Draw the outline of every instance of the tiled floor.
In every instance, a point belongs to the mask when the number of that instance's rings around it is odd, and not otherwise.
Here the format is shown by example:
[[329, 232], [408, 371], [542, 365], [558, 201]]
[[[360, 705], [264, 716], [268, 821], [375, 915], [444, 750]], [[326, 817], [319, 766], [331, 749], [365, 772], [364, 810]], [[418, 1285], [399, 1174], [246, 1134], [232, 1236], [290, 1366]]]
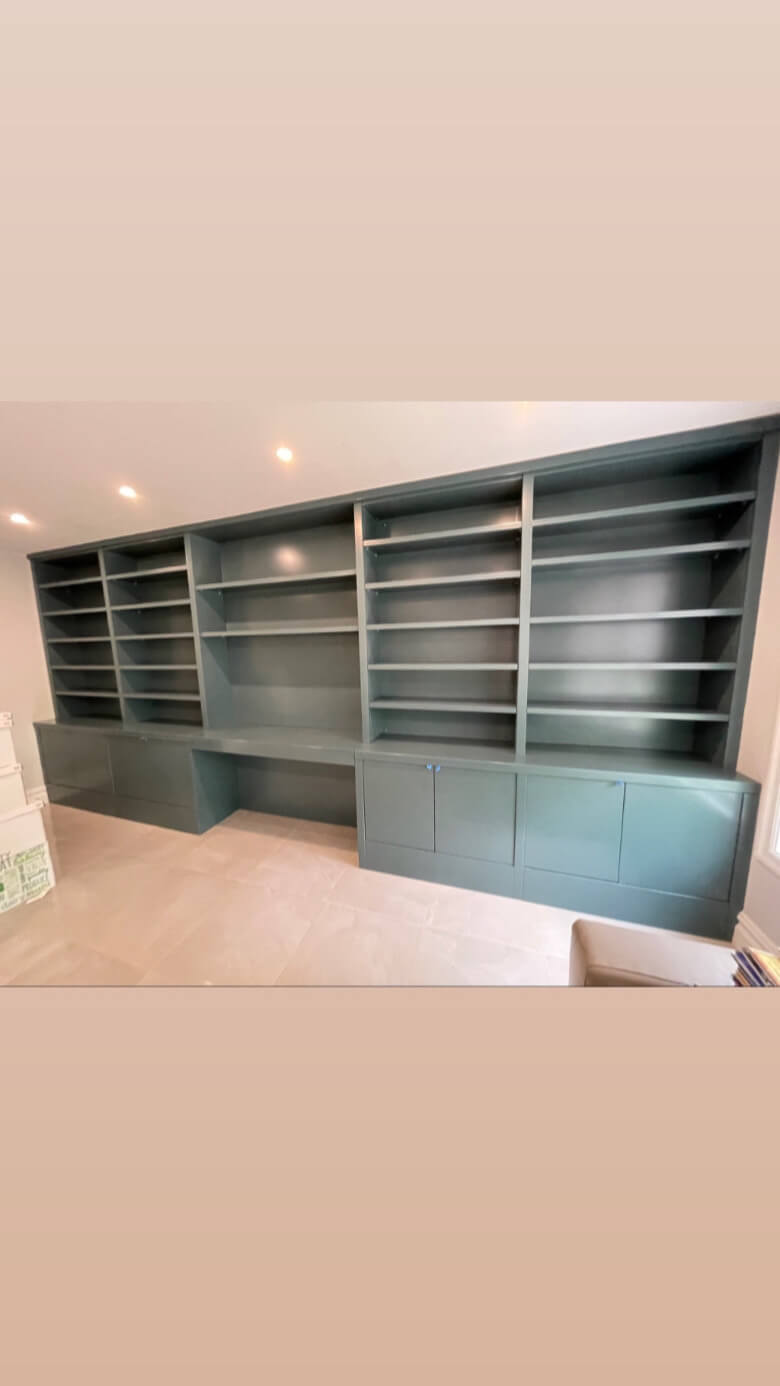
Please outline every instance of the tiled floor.
[[46, 810], [46, 823], [57, 880], [56, 888], [40, 901], [0, 916], [0, 982], [16, 984], [442, 984], [566, 984], [571, 912], [358, 869], [355, 830], [242, 811], [200, 837], [56, 806]]

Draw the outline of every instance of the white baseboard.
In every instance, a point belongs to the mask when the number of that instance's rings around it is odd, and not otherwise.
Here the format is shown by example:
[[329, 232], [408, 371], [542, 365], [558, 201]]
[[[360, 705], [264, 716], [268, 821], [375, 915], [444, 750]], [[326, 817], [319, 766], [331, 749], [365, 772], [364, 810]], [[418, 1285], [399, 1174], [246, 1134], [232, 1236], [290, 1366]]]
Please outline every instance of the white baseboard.
[[35, 804], [40, 806], [48, 804], [49, 800], [47, 791], [45, 785], [32, 788], [26, 791], [27, 804]]
[[739, 915], [732, 939], [735, 946], [740, 947], [747, 946], [772, 953], [780, 952], [780, 945], [777, 940], [773, 939], [762, 930], [743, 910]]

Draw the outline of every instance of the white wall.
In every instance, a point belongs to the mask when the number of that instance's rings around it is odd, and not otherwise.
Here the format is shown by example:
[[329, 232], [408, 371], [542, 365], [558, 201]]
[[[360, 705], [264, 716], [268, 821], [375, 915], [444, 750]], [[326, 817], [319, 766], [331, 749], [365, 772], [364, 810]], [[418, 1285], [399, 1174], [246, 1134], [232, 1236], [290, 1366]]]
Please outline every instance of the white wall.
[[[780, 695], [780, 476], [776, 485], [761, 592], [758, 619], [741, 742], [738, 769], [765, 785], [768, 777]], [[761, 860], [760, 851], [763, 833], [763, 819], [758, 827], [748, 883], [744, 912], [763, 932], [780, 944], [780, 876]], [[762, 814], [771, 810], [768, 798], [762, 803]]]
[[53, 711], [32, 581], [30, 566], [24, 555], [0, 546], [0, 710], [12, 712], [14, 719], [13, 735], [17, 757], [22, 766], [24, 782], [28, 791], [42, 785], [43, 779], [32, 721], [53, 716]]

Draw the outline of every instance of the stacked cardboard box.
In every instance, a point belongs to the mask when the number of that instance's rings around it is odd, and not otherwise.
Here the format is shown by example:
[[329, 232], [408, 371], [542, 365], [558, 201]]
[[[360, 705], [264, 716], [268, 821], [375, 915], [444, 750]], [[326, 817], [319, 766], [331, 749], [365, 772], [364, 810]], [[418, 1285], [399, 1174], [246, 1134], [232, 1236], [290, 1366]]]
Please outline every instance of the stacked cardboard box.
[[54, 886], [54, 875], [40, 805], [27, 805], [20, 767], [16, 761], [12, 735], [12, 718], [10, 713], [0, 713], [0, 913], [39, 898]]

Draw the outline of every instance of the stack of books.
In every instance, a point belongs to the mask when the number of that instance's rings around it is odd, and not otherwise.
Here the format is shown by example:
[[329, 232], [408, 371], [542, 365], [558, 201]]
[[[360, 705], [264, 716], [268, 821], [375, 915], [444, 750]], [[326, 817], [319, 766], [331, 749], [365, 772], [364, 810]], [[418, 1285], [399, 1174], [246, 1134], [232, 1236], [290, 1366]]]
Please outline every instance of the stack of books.
[[737, 950], [734, 955], [737, 967], [734, 979], [736, 985], [748, 987], [769, 987], [780, 986], [780, 957], [752, 948]]

